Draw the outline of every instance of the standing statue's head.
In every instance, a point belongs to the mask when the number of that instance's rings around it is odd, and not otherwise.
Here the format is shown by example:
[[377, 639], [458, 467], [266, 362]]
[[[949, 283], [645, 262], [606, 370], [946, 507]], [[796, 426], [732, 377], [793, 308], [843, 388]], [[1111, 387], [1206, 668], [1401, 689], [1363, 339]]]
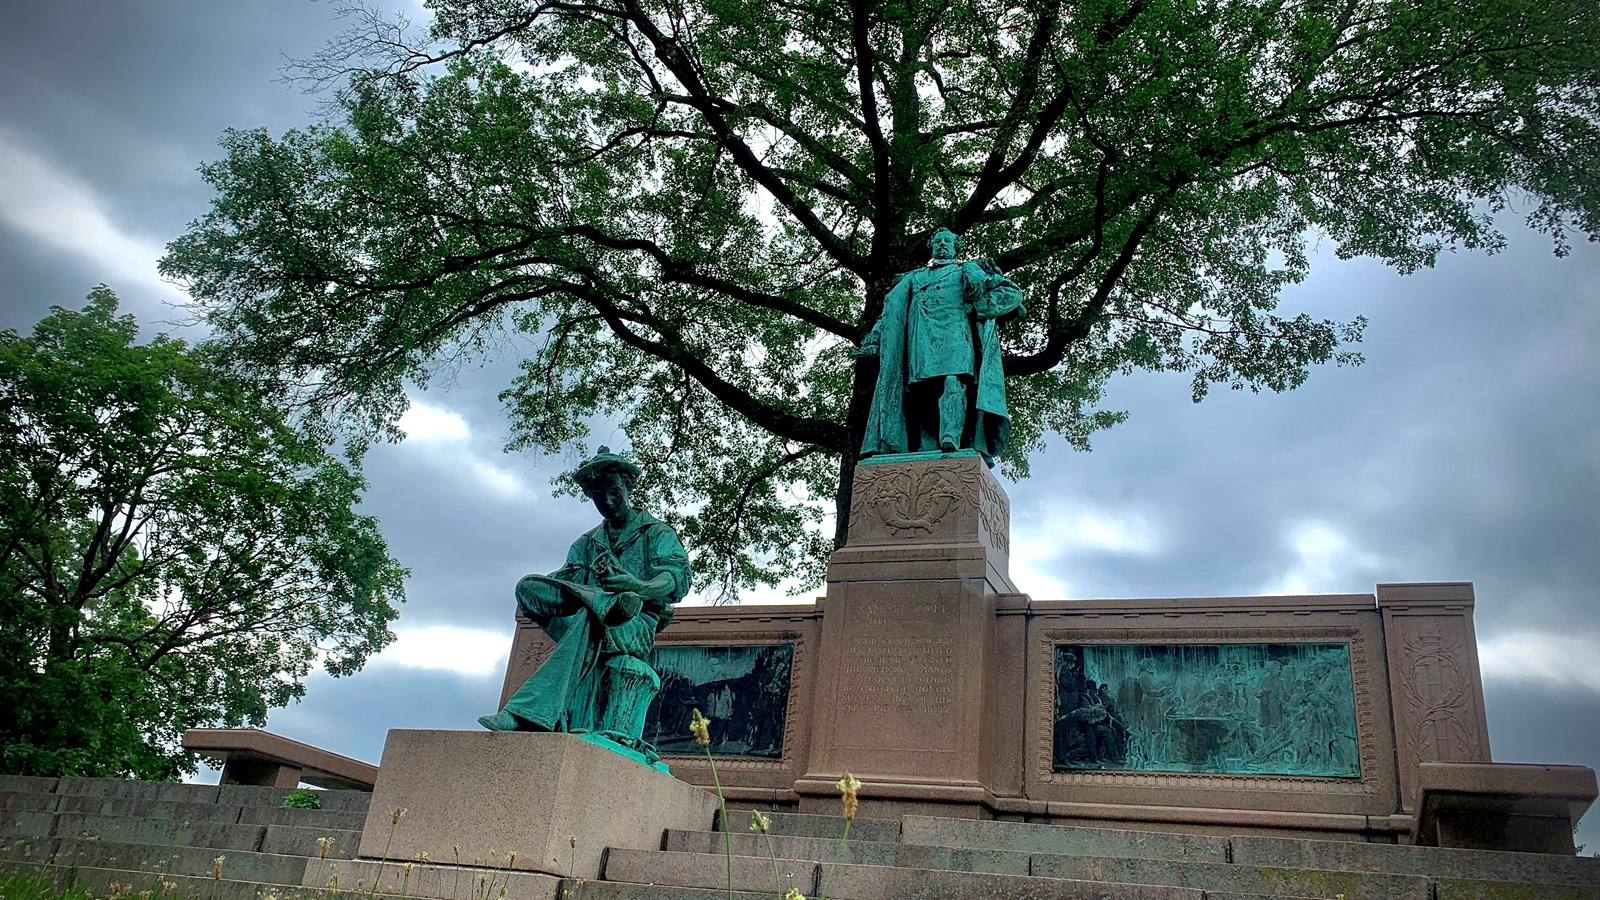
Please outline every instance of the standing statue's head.
[[625, 524], [631, 509], [631, 493], [641, 470], [637, 465], [619, 455], [612, 453], [607, 446], [601, 446], [594, 457], [578, 467], [573, 476], [580, 488], [594, 503], [596, 508], [607, 521], [615, 525]]
[[945, 228], [941, 227], [933, 233], [929, 240], [929, 247], [934, 260], [947, 260], [954, 259], [960, 248], [961, 242], [957, 235]]

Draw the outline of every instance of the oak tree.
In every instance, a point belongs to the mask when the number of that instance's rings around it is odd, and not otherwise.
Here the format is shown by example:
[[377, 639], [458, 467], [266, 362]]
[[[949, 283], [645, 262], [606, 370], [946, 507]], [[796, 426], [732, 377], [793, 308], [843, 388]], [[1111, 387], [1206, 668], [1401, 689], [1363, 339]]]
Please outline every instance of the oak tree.
[[355, 510], [363, 484], [358, 472], [290, 425], [283, 410], [217, 362], [211, 349], [162, 336], [141, 344], [133, 317], [116, 315], [117, 299], [102, 285], [79, 312], [55, 307], [27, 337], [0, 331], [0, 694], [0, 772], [173, 778], [196, 767], [177, 742], [188, 727], [263, 725], [268, 710], [303, 694], [305, 676], [319, 665], [334, 675], [350, 673], [389, 641], [405, 572], [391, 559], [374, 519]]
[[1282, 288], [1306, 277], [1313, 240], [1411, 272], [1450, 248], [1497, 250], [1496, 217], [1516, 209], [1562, 253], [1572, 237], [1600, 233], [1600, 7], [1586, 0], [432, 0], [425, 35], [352, 5], [353, 31], [300, 71], [338, 84], [328, 117], [303, 131], [228, 131], [222, 157], [201, 170], [218, 195], [211, 210], [172, 244], [162, 270], [185, 283], [241, 363], [278, 373], [313, 422], [382, 434], [405, 407], [404, 389], [464, 355], [525, 352], [521, 375], [505, 393], [514, 450], [579, 447], [596, 417], [619, 421], [651, 472], [655, 503], [674, 510], [686, 541], [728, 589], [810, 571], [844, 533], [849, 486], [872, 388], [871, 364], [850, 357], [898, 276], [926, 260], [926, 237], [941, 224], [965, 236], [968, 256], [992, 258], [1028, 295], [1028, 314], [1004, 335], [1014, 443], [1004, 464], [1019, 474], [1050, 432], [1077, 446], [1121, 416], [1098, 405], [1108, 378], [1137, 369], [1188, 372], [1196, 400], [1213, 387], [1290, 390], [1317, 364], [1353, 362], [1364, 321], [1330, 322], [1279, 308]]

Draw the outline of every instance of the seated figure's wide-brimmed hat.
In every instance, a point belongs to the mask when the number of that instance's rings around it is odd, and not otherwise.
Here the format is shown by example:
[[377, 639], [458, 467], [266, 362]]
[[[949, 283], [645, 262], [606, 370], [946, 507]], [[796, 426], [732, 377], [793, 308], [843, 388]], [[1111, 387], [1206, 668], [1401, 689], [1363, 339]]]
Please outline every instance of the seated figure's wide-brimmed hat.
[[582, 488], [586, 488], [607, 472], [617, 471], [626, 475], [629, 481], [636, 481], [642, 471], [638, 465], [620, 455], [611, 452], [607, 446], [602, 445], [595, 456], [578, 467], [573, 474], [574, 481]]

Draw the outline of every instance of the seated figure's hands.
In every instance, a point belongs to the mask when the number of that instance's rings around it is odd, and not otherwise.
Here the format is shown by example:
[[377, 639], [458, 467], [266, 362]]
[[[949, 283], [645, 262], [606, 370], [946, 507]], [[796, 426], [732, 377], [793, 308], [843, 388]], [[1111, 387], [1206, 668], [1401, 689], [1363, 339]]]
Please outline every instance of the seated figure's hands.
[[599, 580], [601, 587], [610, 592], [626, 592], [643, 593], [647, 588], [646, 582], [624, 571], [612, 569], [600, 575]]

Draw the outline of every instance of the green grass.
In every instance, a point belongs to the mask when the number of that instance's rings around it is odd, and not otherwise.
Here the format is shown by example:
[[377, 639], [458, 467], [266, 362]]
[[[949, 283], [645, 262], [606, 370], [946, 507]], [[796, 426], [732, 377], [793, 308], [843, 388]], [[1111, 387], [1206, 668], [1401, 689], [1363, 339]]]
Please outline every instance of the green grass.
[[0, 873], [0, 900], [93, 900], [92, 894], [80, 887], [62, 888], [49, 879], [34, 875]]

